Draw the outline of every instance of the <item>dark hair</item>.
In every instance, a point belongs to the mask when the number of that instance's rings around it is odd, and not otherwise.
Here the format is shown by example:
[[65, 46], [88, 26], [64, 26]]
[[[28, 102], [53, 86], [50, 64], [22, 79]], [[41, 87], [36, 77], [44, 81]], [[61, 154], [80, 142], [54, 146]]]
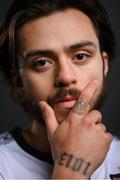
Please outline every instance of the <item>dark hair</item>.
[[90, 18], [92, 22], [98, 38], [99, 39], [100, 47], [101, 52], [105, 50], [108, 54], [110, 61], [114, 58], [114, 50], [115, 40], [114, 36], [107, 13], [102, 5], [96, 0], [14, 0], [8, 11], [4, 21], [1, 26], [0, 33], [0, 70], [1, 72], [8, 81], [13, 88], [14, 92], [18, 90], [21, 85], [21, 82], [19, 74], [19, 69], [17, 60], [16, 56], [17, 50], [17, 44], [16, 35], [17, 31], [21, 26], [27, 22], [40, 17], [47, 16], [51, 14], [59, 11], [63, 11], [67, 9], [72, 8], [80, 10]]

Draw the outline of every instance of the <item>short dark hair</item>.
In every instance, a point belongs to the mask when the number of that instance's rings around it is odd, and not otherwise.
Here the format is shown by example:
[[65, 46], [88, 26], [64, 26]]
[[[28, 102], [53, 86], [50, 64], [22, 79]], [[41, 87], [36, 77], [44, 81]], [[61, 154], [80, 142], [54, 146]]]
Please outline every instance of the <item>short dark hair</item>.
[[7, 79], [14, 91], [21, 86], [21, 84], [19, 72], [19, 68], [16, 55], [17, 51], [17, 45], [16, 34], [19, 28], [24, 24], [28, 22], [37, 18], [47, 16], [53, 13], [66, 10], [72, 8], [82, 11], [85, 14], [90, 18], [96, 33], [99, 40], [100, 48], [101, 52], [103, 51], [107, 52], [109, 57], [110, 61], [114, 58], [115, 53], [114, 49], [115, 43], [114, 33], [113, 33], [108, 15], [106, 11], [102, 5], [98, 0], [14, 0], [7, 13], [4, 21], [1, 26], [0, 31], [0, 70], [3, 75]]

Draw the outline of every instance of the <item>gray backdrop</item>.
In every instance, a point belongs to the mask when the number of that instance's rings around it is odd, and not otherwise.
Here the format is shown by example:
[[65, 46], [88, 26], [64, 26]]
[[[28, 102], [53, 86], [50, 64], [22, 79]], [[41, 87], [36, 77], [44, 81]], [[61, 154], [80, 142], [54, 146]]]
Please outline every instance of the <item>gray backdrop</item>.
[[[114, 32], [115, 32], [117, 41], [116, 52], [117, 53], [116, 58], [112, 66], [111, 72], [109, 73], [108, 78], [108, 86], [109, 90], [108, 95], [104, 104], [102, 112], [103, 114], [103, 119], [109, 130], [115, 134], [120, 135], [120, 70], [120, 20], [120, 1], [118, 0], [100, 0], [108, 11], [113, 26]], [[25, 126], [29, 124], [29, 119], [30, 119], [23, 111], [12, 99], [10, 95], [9, 89], [4, 82], [0, 82], [0, 132], [11, 129], [15, 126]], [[12, 1], [13, 0], [0, 0], [0, 18], [1, 20], [4, 16], [6, 11]]]

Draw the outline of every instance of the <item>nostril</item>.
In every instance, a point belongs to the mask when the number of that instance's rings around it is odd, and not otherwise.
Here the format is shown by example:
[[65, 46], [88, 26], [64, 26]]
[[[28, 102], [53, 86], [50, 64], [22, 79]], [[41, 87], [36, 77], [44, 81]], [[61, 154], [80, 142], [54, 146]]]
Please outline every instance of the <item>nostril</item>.
[[66, 87], [68, 85], [64, 82], [59, 82], [55, 85], [58, 87]]
[[56, 82], [56, 86], [59, 87], [67, 87], [72, 85], [70, 84], [75, 84], [77, 82], [75, 80], [71, 81], [67, 81], [63, 80], [65, 81], [60, 81]]

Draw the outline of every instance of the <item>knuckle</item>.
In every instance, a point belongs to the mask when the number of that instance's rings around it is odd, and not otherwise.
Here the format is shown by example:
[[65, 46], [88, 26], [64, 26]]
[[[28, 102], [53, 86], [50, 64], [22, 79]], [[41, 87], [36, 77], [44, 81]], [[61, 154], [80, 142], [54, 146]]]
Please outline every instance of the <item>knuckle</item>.
[[94, 117], [95, 121], [96, 124], [102, 121], [102, 116], [101, 112], [97, 110], [93, 110], [91, 113], [91, 116]]
[[109, 142], [112, 142], [113, 139], [113, 135], [111, 133], [107, 132], [106, 134], [106, 138], [107, 138]]
[[84, 124], [89, 125], [89, 126], [93, 124], [97, 124], [99, 122], [100, 124], [102, 117], [102, 116], [100, 112], [96, 110], [93, 110], [85, 116], [83, 120]]
[[99, 123], [98, 125], [97, 123], [97, 127], [98, 131], [106, 132], [106, 127], [103, 123]]
[[75, 126], [75, 125], [77, 121], [74, 117], [70, 117], [66, 119], [66, 122], [70, 124], [69, 125], [72, 127]]
[[97, 110], [93, 110], [93, 113], [96, 117], [101, 119], [102, 117], [102, 116], [101, 112]]
[[84, 117], [82, 121], [84, 126], [90, 127], [92, 124], [92, 122], [90, 116], [86, 116], [85, 119]]
[[105, 146], [105, 148], [109, 148], [110, 145], [113, 139], [113, 136], [109, 133], [104, 133], [102, 137], [103, 143]]

